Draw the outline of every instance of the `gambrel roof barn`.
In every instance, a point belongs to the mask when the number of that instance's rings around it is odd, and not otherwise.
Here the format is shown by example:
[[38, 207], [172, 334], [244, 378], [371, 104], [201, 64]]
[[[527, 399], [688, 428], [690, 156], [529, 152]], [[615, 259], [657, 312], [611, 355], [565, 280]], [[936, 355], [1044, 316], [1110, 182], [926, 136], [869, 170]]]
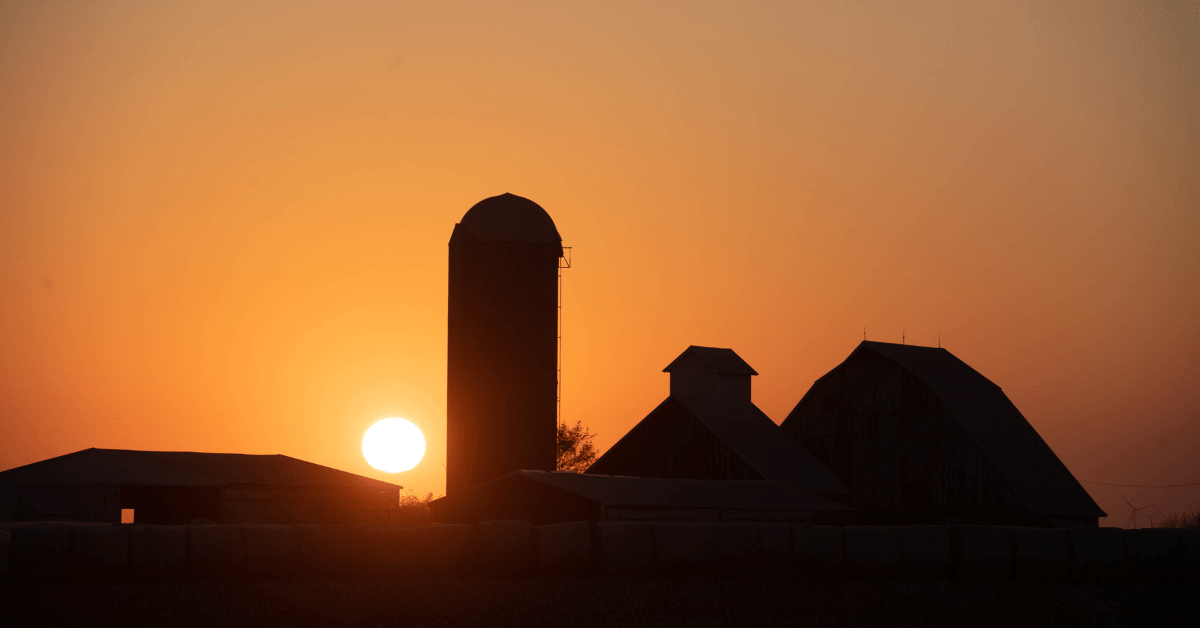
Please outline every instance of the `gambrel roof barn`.
[[784, 430], [835, 474], [852, 492], [859, 523], [988, 523], [1043, 526], [1096, 525], [1104, 513], [999, 387], [945, 349], [863, 341], [844, 362], [816, 381], [781, 425]]

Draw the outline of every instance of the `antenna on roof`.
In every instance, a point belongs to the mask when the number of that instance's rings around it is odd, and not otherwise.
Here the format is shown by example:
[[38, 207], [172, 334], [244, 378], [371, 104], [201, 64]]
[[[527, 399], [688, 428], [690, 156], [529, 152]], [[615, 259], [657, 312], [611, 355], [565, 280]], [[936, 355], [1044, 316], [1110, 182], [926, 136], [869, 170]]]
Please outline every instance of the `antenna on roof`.
[[866, 341], [866, 328], [864, 325], [863, 332], [863, 340]]
[[940, 339], [940, 332], [938, 335], [938, 348], [941, 348]]
[[902, 345], [906, 344], [905, 343], [905, 330], [902, 329]]

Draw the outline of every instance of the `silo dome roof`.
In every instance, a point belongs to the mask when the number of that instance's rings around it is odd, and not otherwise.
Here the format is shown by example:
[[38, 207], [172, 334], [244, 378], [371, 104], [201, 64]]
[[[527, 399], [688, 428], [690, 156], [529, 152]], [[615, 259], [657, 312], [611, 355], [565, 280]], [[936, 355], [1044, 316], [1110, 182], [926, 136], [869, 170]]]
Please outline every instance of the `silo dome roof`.
[[505, 192], [505, 194], [484, 199], [469, 209], [460, 221], [460, 226], [468, 230], [471, 238], [478, 241], [511, 242], [535, 242], [561, 244], [561, 238], [551, 217], [541, 206], [531, 200]]

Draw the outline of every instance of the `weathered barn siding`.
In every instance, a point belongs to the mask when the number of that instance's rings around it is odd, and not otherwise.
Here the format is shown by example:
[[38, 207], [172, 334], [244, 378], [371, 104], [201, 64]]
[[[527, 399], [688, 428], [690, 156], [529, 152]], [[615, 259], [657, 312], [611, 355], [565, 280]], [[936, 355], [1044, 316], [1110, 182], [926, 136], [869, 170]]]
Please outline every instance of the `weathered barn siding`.
[[903, 369], [880, 358], [868, 356], [847, 365], [819, 383], [789, 417], [783, 428], [839, 477], [854, 493], [851, 505], [859, 510], [860, 523], [991, 523], [1031, 519], [1033, 515], [1013, 500], [1009, 491], [990, 464], [942, 404], [925, 385]]
[[9, 490], [14, 495], [12, 516], [0, 518], [0, 522], [9, 519], [15, 521], [64, 521], [120, 523], [121, 517], [121, 489], [106, 487], [85, 487], [20, 487]]
[[349, 490], [335, 487], [306, 486], [231, 485], [224, 488], [222, 502], [223, 510], [220, 521], [227, 523], [247, 524], [322, 523], [389, 523], [395, 518], [399, 492], [382, 492], [370, 489]]
[[[871, 351], [856, 351], [851, 358], [816, 382], [781, 427], [841, 479], [854, 494], [850, 505], [859, 510], [857, 522], [884, 524], [947, 524], [964, 523], [1026, 525], [1096, 525], [1096, 517], [1053, 517], [1036, 513], [1020, 500], [990, 460], [929, 385], [904, 367]], [[1046, 481], [1063, 481], [1056, 477]]]

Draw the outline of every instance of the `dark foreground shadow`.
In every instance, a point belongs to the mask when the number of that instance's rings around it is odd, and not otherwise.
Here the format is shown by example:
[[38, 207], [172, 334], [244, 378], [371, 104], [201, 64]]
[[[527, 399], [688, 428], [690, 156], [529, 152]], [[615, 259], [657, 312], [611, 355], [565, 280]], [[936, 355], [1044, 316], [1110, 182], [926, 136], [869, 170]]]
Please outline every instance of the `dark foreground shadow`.
[[1146, 626], [1173, 625], [1192, 614], [1191, 604], [1200, 590], [1198, 583], [1097, 585], [1033, 582], [916, 582], [873, 580], [813, 580], [782, 578], [478, 578], [450, 577], [403, 581], [319, 581], [82, 585], [0, 588], [0, 626], [112, 625], [117, 626], [546, 626], [551, 627], [664, 626]]

